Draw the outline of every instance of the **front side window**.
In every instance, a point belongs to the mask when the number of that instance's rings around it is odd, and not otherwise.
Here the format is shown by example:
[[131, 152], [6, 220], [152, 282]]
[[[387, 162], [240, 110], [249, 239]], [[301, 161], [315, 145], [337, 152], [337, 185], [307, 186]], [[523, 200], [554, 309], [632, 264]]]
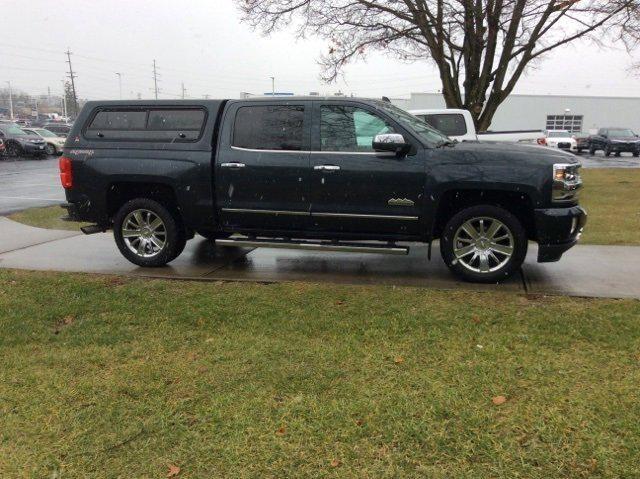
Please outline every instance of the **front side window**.
[[461, 136], [467, 134], [467, 129], [465, 120], [463, 114], [434, 114], [419, 116], [434, 128], [448, 136]]
[[611, 129], [613, 130], [609, 130], [609, 132], [610, 136], [615, 137], [631, 137], [635, 136], [635, 134], [632, 130], [628, 129]]
[[426, 143], [433, 146], [439, 146], [451, 140], [445, 134], [435, 129], [423, 120], [395, 106], [388, 102], [382, 101], [377, 101], [376, 105], [401, 125], [414, 133], [422, 139]]
[[285, 150], [298, 151], [302, 149], [303, 140], [304, 106], [290, 105], [261, 105], [259, 106], [248, 106], [239, 108], [235, 118], [232, 145], [240, 148], [264, 150]]
[[386, 121], [380, 117], [366, 110], [357, 107], [338, 105], [321, 105], [320, 133], [321, 151], [373, 152], [372, 143], [376, 135], [395, 132], [394, 128]]

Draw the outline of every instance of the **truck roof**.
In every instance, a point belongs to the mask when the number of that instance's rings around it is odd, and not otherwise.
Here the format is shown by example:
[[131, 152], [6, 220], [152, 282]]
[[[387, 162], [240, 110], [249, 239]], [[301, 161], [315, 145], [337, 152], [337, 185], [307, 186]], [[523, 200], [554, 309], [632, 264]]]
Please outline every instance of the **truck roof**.
[[278, 101], [285, 102], [305, 100], [336, 101], [382, 102], [382, 99], [339, 96], [278, 96], [272, 97], [268, 96], [266, 97], [253, 97], [245, 99], [169, 99], [156, 100], [154, 99], [144, 100], [95, 100], [89, 101], [85, 104], [91, 107], [100, 106], [114, 107], [119, 106], [174, 106], [181, 105], [188, 106], [211, 105], [217, 105], [224, 101], [237, 102], [269, 102]]

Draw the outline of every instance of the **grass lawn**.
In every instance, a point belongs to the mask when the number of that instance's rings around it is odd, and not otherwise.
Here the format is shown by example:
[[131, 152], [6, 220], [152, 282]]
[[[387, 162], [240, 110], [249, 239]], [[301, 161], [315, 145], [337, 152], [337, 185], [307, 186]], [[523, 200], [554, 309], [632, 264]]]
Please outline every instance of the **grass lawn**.
[[[640, 169], [588, 169], [582, 171], [585, 183], [581, 203], [587, 210], [589, 215], [587, 227], [581, 241], [582, 243], [624, 245], [640, 245]], [[13, 214], [9, 218], [22, 223], [45, 228], [78, 230], [81, 225], [60, 220], [65, 213], [59, 206], [36, 208]]]
[[[629, 300], [596, 300], [383, 287], [351, 287], [296, 283], [274, 285], [156, 281], [80, 275], [0, 271], [0, 477], [90, 477], [165, 478], [171, 465], [180, 468], [179, 478], [335, 477], [528, 478], [638, 477], [640, 444], [640, 302]], [[499, 395], [507, 400], [500, 405], [492, 401]]]
[[61, 218], [67, 215], [66, 211], [58, 205], [53, 206], [32, 208], [11, 214], [8, 217], [13, 220], [21, 223], [37, 227], [49, 229], [68, 230], [78, 231], [84, 224], [80, 223], [64, 221]]

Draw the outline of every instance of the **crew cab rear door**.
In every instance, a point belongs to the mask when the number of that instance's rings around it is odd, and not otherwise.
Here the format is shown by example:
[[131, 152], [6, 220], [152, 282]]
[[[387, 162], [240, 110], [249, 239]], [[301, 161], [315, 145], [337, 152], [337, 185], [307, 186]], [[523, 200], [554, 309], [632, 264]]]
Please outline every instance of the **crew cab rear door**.
[[364, 103], [328, 100], [314, 102], [311, 161], [311, 210], [314, 228], [324, 231], [370, 235], [415, 235], [420, 233], [420, 217], [424, 209], [424, 195], [426, 180], [426, 167], [422, 148], [415, 148], [408, 156], [398, 156], [392, 152], [375, 152], [372, 147], [373, 138], [378, 134], [399, 133], [405, 137], [405, 141], [412, 143], [412, 136], [379, 109]]
[[215, 168], [215, 188], [219, 219], [223, 227], [237, 231], [250, 230], [305, 230], [310, 224], [309, 175], [309, 145], [312, 101], [259, 101], [230, 103], [223, 119]]

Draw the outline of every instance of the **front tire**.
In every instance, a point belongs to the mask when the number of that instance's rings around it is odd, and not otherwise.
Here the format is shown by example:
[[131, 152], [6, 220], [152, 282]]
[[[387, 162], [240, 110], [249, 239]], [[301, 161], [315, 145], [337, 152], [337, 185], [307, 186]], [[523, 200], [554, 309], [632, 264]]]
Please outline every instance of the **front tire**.
[[6, 153], [8, 157], [17, 157], [22, 156], [23, 152], [23, 151], [22, 147], [18, 144], [13, 142], [9, 142], [11, 143], [6, 144]]
[[465, 281], [483, 283], [496, 283], [506, 279], [519, 270], [526, 256], [528, 244], [526, 232], [518, 219], [508, 211], [500, 207], [489, 205], [480, 205], [467, 208], [457, 213], [448, 221], [440, 238], [441, 255], [445, 263], [454, 274]]
[[594, 154], [595, 156], [596, 148], [594, 146], [590, 146], [589, 150], [589, 154], [593, 156]]
[[136, 265], [146, 267], [156, 267], [163, 266], [177, 258], [184, 249], [186, 242], [186, 237], [184, 229], [179, 218], [162, 204], [154, 200], [146, 198], [138, 198], [129, 201], [122, 206], [114, 218], [114, 236], [117, 246], [125, 258]]
[[608, 146], [606, 146], [604, 150], [604, 153], [606, 157], [609, 157], [611, 154], [611, 148]]
[[55, 146], [51, 144], [47, 144], [46, 146], [46, 150], [45, 150], [47, 155], [52, 156], [56, 155], [57, 151]]

